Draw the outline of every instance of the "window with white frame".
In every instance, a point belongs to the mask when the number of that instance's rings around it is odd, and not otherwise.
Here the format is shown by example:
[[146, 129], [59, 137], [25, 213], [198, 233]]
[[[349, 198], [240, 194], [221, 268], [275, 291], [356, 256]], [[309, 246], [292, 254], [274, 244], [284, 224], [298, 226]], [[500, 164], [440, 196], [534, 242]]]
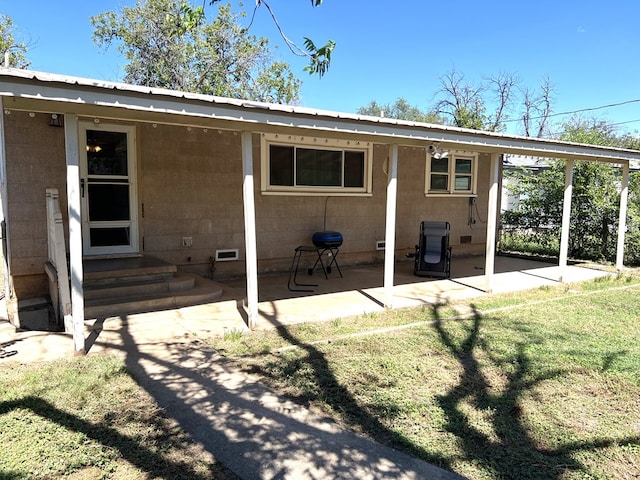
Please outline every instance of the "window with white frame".
[[477, 159], [477, 154], [472, 154], [451, 152], [448, 156], [444, 157], [427, 156], [426, 179], [426, 194], [431, 195], [476, 195], [476, 189]]
[[262, 140], [262, 192], [269, 193], [300, 194], [308, 193], [339, 194], [350, 194], [359, 195], [371, 193], [371, 147], [369, 143], [357, 141], [298, 137], [283, 135], [270, 135], [264, 134]]

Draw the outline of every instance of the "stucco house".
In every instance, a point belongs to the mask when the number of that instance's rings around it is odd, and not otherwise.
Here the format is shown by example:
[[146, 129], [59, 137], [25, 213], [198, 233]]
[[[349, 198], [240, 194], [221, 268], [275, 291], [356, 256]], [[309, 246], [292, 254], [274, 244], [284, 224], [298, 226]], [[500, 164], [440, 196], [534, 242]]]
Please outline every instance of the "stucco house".
[[[310, 243], [312, 232], [329, 230], [341, 232], [340, 265], [384, 262], [387, 305], [393, 304], [393, 260], [413, 251], [421, 220], [449, 221], [453, 256], [485, 254], [487, 289], [491, 289], [496, 228], [499, 207], [502, 154], [567, 158], [567, 191], [565, 197], [565, 228], [569, 223], [572, 164], [577, 160], [607, 162], [621, 166], [623, 180], [618, 265], [621, 269], [629, 161], [640, 161], [640, 152], [521, 137], [435, 125], [208, 96], [14, 69], [0, 69], [0, 188], [5, 259], [5, 293], [14, 312], [19, 300], [47, 294], [55, 281], [70, 284], [70, 297], [57, 299], [68, 329], [81, 324], [85, 316], [84, 286], [94, 260], [151, 257], [176, 266], [176, 270], [220, 279], [246, 274], [248, 319], [255, 315], [260, 274], [289, 270], [294, 247]], [[471, 206], [486, 223], [474, 223], [469, 216]], [[560, 263], [566, 265], [566, 227]], [[52, 256], [59, 260], [51, 272]]]

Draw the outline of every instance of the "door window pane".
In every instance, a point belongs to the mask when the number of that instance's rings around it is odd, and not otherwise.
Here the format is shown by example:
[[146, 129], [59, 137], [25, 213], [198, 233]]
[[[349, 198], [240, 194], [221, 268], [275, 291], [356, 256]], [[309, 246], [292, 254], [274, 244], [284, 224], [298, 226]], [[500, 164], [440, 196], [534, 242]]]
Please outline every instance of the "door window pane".
[[129, 197], [129, 185], [125, 184], [90, 184], [88, 185], [89, 205], [89, 220], [94, 222], [99, 221], [119, 221], [130, 220]]
[[126, 246], [130, 244], [130, 227], [117, 227], [113, 228], [90, 228], [90, 243], [92, 247], [116, 246], [114, 245], [122, 246]]
[[127, 134], [123, 132], [111, 132], [91, 130], [86, 130], [87, 142], [86, 149], [87, 153], [88, 175], [128, 176], [127, 161]]

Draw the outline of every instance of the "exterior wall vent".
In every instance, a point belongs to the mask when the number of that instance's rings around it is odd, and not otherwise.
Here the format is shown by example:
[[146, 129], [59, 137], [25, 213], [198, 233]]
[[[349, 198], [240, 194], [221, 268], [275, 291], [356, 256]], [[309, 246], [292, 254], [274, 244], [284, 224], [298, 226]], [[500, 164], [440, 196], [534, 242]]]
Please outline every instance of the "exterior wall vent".
[[215, 261], [223, 262], [226, 261], [238, 261], [238, 249], [222, 249], [215, 251]]
[[461, 236], [460, 239], [460, 244], [471, 244], [472, 242], [472, 236], [468, 235], [469, 236]]
[[384, 250], [386, 245], [386, 242], [383, 240], [379, 240], [377, 241], [376, 242], [376, 250]]

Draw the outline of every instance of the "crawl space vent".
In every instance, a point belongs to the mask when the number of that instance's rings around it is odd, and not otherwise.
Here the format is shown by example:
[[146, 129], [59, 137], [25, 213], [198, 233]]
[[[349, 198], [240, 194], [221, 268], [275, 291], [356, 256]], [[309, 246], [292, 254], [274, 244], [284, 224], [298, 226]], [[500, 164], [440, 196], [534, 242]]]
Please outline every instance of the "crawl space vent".
[[226, 261], [238, 261], [238, 249], [222, 249], [215, 251], [215, 261], [221, 262]]

